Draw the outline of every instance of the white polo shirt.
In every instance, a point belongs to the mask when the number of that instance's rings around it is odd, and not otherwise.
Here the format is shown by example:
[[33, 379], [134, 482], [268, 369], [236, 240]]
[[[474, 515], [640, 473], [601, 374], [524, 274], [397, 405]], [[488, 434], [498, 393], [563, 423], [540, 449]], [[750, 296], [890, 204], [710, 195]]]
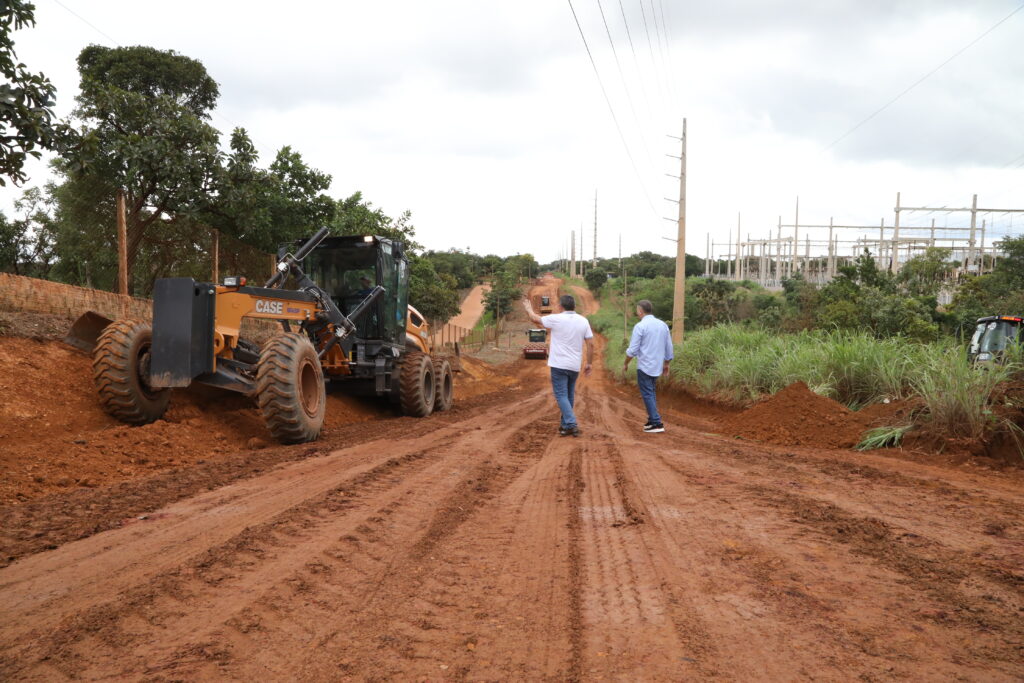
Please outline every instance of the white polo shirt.
[[582, 348], [585, 340], [594, 337], [588, 320], [574, 311], [565, 311], [561, 313], [542, 317], [541, 322], [544, 327], [551, 330], [551, 337], [549, 347], [548, 367], [556, 368], [579, 372], [582, 366]]

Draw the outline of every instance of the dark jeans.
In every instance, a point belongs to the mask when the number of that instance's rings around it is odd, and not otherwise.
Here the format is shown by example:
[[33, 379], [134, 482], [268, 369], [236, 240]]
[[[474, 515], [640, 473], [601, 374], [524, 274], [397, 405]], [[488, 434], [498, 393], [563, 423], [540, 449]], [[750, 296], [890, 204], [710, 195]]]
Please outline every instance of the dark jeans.
[[577, 423], [573, 409], [574, 403], [575, 385], [580, 372], [551, 367], [550, 372], [554, 397], [561, 412], [560, 428], [564, 429], [576, 427]]
[[648, 375], [638, 369], [637, 372], [637, 380], [641, 396], [645, 405], [649, 418], [650, 423], [655, 424], [661, 424], [661, 419], [657, 409], [656, 396], [656, 385], [657, 377]]

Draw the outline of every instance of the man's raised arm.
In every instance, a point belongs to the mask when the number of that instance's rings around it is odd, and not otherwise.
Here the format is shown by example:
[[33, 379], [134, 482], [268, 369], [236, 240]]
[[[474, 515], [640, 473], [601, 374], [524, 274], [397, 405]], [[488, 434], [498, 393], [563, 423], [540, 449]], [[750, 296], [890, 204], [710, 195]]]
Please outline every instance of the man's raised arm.
[[522, 299], [522, 303], [525, 310], [527, 314], [531, 321], [539, 325], [543, 324], [542, 323], [541, 317], [535, 313], [528, 297], [524, 296]]

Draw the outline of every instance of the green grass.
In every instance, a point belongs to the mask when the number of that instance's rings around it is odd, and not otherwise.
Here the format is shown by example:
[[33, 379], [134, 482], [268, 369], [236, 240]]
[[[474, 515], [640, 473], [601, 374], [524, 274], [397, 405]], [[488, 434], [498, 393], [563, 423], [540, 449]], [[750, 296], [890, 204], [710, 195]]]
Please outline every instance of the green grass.
[[857, 450], [869, 450], [899, 446], [906, 432], [911, 429], [913, 425], [908, 424], [906, 425], [878, 427], [865, 432], [860, 442], [856, 447]]

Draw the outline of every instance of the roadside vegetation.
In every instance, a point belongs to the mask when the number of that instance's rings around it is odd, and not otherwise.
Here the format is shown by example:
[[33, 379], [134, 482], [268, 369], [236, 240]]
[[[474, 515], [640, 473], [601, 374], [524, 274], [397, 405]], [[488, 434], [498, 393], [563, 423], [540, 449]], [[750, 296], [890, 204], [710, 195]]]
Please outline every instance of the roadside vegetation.
[[[947, 250], [933, 249], [906, 264], [897, 277], [877, 268], [871, 255], [866, 252], [829, 284], [819, 288], [796, 277], [784, 282], [783, 292], [769, 292], [752, 282], [735, 282], [690, 276], [687, 280], [686, 338], [671, 365], [670, 379], [699, 394], [735, 404], [749, 404], [799, 381], [815, 392], [857, 410], [875, 403], [902, 401], [911, 406], [909, 419], [865, 434], [865, 449], [897, 444], [907, 432], [926, 433], [939, 437], [984, 440], [1000, 432], [1022, 445], [1019, 410], [1006, 396], [1008, 388], [1024, 377], [1024, 364], [1018, 352], [1008, 353], [1005, 363], [974, 367], [967, 361], [965, 339], [979, 316], [1024, 313], [1024, 237], [1003, 242], [1007, 256], [990, 275], [969, 278], [960, 285], [950, 306], [939, 307], [936, 300], [942, 277], [950, 267]], [[659, 318], [668, 319], [672, 310], [673, 280], [657, 272], [650, 278], [609, 278], [593, 283], [601, 294], [602, 308], [590, 321], [607, 339], [606, 365], [613, 374], [620, 374], [629, 331], [636, 322], [634, 306], [638, 299], [650, 299]]]

